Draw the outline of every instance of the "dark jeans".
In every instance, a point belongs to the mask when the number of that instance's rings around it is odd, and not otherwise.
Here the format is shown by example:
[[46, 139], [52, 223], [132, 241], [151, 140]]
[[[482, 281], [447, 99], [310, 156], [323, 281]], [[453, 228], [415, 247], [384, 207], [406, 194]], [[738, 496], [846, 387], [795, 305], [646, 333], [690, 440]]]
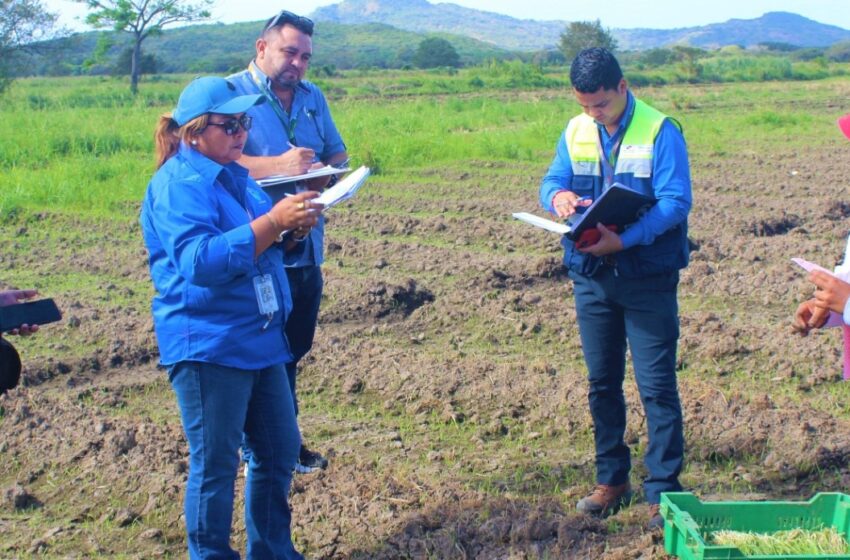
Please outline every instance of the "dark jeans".
[[189, 473], [186, 487], [184, 509], [190, 559], [238, 559], [240, 555], [230, 547], [235, 482], [239, 460], [238, 449], [242, 441], [251, 454], [245, 492], [245, 520], [248, 558], [304, 560], [294, 547], [290, 535], [291, 514], [288, 505], [288, 491], [300, 444], [300, 437], [283, 366], [279, 365], [258, 370], [244, 370], [210, 364], [186, 361], [169, 367], [169, 378], [176, 395], [189, 448]]
[[683, 436], [682, 415], [676, 379], [676, 350], [679, 333], [677, 296], [678, 272], [636, 279], [626, 279], [615, 276], [611, 267], [604, 266], [591, 278], [572, 273], [580, 334], [589, 376], [589, 402], [595, 434], [597, 483], [617, 485], [628, 481], [630, 468], [630, 450], [623, 440], [626, 426], [626, 408], [623, 387], [625, 372], [625, 354], [627, 342], [631, 351], [637, 384], [646, 416], [649, 443], [644, 458], [648, 473], [643, 485], [647, 501], [652, 504], [659, 504], [661, 492], [682, 490], [678, 480], [683, 464]]
[[294, 360], [286, 364], [286, 370], [296, 414], [298, 414], [298, 407], [296, 387], [297, 367], [299, 361], [309, 352], [313, 343], [321, 300], [323, 285], [323, 279], [320, 266], [286, 268], [293, 303], [293, 307], [285, 326], [285, 331]]

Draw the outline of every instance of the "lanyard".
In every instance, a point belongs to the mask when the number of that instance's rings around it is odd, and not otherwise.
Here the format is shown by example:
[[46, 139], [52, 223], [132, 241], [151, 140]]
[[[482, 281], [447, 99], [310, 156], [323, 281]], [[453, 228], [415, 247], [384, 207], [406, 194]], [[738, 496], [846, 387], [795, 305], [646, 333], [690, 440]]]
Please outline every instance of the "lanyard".
[[[294, 146], [295, 142], [295, 129], [297, 122], [297, 115], [292, 118], [289, 117], [281, 106], [278, 98], [269, 89], [266, 83], [258, 74], [253, 62], [249, 65], [248, 69], [252, 79], [265, 97], [286, 131], [288, 139]], [[293, 105], [294, 103], [294, 89], [293, 91]]]
[[601, 142], [601, 132], [598, 131], [596, 140], [600, 161], [602, 167], [603, 187], [603, 192], [609, 188], [613, 184], [615, 171], [614, 166], [616, 162], [621, 144], [622, 140], [622, 136], [616, 141], [611, 151], [611, 160], [608, 159]]
[[611, 151], [610, 158], [606, 154], [603, 147], [601, 138], [602, 134], [601, 130], [597, 129], [597, 134], [596, 141], [600, 162], [602, 167], [603, 187], [603, 192], [609, 188], [614, 183], [615, 168], [622, 142], [634, 114], [634, 104], [630, 113], [625, 115], [626, 121], [622, 130], [622, 134], [616, 141], [612, 147]]

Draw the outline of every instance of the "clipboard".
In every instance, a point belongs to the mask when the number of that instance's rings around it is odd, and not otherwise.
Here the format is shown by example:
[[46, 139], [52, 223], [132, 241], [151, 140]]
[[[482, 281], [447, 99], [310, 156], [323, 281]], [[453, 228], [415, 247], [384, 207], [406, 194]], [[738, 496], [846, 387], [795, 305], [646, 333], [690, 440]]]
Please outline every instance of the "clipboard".
[[342, 174], [351, 170], [348, 166], [340, 167], [335, 167], [328, 165], [314, 170], [311, 170], [303, 174], [291, 176], [283, 175], [274, 175], [255, 180], [262, 187], [266, 187], [279, 185], [292, 182], [302, 181], [322, 176]]
[[271, 176], [260, 179], [255, 182], [269, 195], [274, 203], [276, 203], [286, 196], [289, 196], [297, 193], [302, 185], [301, 181], [323, 176], [334, 175], [341, 175], [350, 170], [348, 166], [338, 168], [331, 166], [326, 166], [321, 168], [309, 171], [305, 174], [293, 176]]
[[622, 231], [625, 226], [636, 221], [657, 202], [655, 198], [642, 194], [619, 183], [614, 183], [582, 213], [576, 213], [566, 220], [566, 224], [570, 228], [564, 235], [572, 241], [577, 241], [584, 231], [590, 228], [595, 228], [598, 222], [608, 226], [616, 226], [618, 231]]

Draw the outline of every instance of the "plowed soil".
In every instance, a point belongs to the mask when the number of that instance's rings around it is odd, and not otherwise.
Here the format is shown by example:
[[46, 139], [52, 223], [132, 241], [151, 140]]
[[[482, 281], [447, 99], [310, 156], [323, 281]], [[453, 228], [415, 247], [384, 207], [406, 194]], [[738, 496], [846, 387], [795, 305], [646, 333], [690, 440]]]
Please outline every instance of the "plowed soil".
[[[331, 457], [328, 471], [296, 477], [291, 496], [296, 542], [312, 559], [379, 559], [664, 558], [661, 533], [646, 532], [647, 507], [639, 501], [603, 522], [576, 514], [574, 504], [594, 483], [590, 419], [586, 405], [586, 385], [570, 285], [561, 266], [558, 238], [511, 220], [510, 211], [537, 209], [536, 187], [549, 155], [537, 167], [482, 161], [459, 168], [424, 170], [413, 180], [398, 175], [376, 176], [352, 202], [329, 213], [325, 298], [316, 343], [299, 378], [303, 429], [307, 443]], [[838, 141], [827, 146], [716, 156], [692, 151], [695, 203], [691, 216], [692, 262], [681, 279], [680, 389], [685, 413], [688, 465], [682, 483], [705, 499], [807, 499], [815, 491], [844, 490], [850, 480], [850, 423], [847, 419], [848, 392], [840, 382], [840, 343], [836, 331], [799, 338], [789, 333], [793, 308], [812, 290], [788, 258], [801, 255], [830, 268], [839, 261], [850, 225], [850, 150]], [[0, 256], [4, 269], [24, 268], [44, 277], [41, 291], [58, 299], [66, 318], [19, 345], [26, 362], [23, 385], [1, 398], [0, 445], [0, 557], [183, 557], [185, 549], [181, 499], [187, 472], [187, 448], [165, 374], [155, 366], [158, 358], [148, 307], [147, 265], [133, 208], [114, 221], [97, 221], [21, 213], [6, 224], [14, 250]], [[633, 484], [639, 486], [645, 432], [642, 408], [630, 373], [625, 384], [630, 415], [627, 439], [634, 452]], [[66, 268], [87, 272], [94, 285], [48, 288]], [[243, 546], [245, 530], [237, 520], [233, 543]]]

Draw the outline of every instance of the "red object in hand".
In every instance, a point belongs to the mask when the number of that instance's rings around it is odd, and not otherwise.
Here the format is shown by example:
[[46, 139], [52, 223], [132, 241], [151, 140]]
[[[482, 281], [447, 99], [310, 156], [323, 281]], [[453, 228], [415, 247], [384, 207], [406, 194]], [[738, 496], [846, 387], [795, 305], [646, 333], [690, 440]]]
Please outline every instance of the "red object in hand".
[[[598, 243], [601, 238], [601, 233], [595, 228], [589, 228], [583, 231], [576, 242], [576, 248], [583, 249], [589, 247]], [[618, 229], [616, 225], [607, 225], [605, 226], [608, 230], [616, 233]]]

